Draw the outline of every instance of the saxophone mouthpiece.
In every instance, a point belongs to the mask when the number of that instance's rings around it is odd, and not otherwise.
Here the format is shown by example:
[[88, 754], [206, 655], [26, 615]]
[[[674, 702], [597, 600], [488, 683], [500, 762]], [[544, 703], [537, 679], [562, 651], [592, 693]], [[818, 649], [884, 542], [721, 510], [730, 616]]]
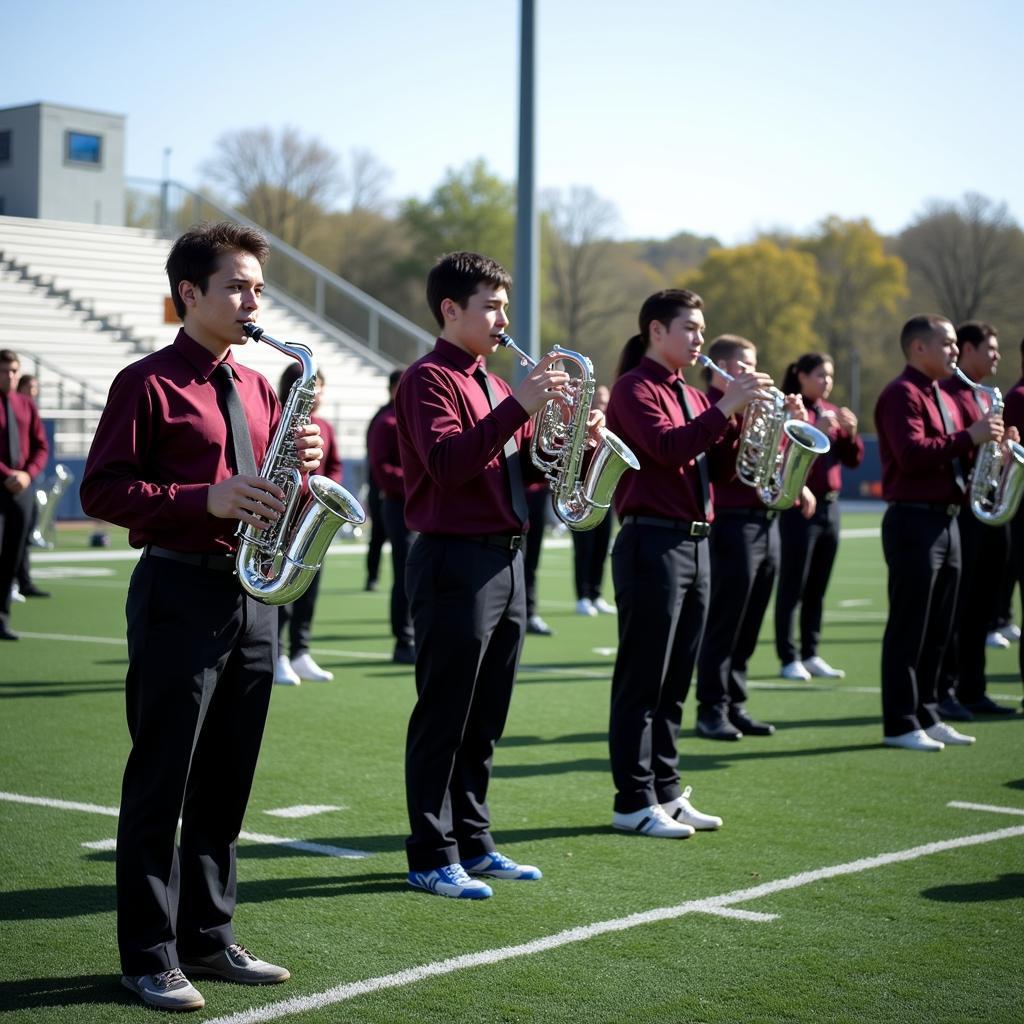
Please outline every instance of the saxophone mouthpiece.
[[241, 324], [243, 332], [249, 337], [256, 341], [259, 341], [264, 332], [263, 328], [259, 327], [254, 322], [248, 321]]

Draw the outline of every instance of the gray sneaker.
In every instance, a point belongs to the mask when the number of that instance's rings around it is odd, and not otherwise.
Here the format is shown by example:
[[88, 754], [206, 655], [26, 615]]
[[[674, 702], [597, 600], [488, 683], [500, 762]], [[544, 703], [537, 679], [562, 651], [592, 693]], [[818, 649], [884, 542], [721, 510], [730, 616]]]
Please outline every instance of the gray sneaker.
[[123, 986], [136, 994], [149, 1006], [168, 1011], [189, 1011], [202, 1009], [205, 1005], [205, 1000], [198, 990], [191, 984], [179, 967], [162, 972], [140, 976], [122, 976], [121, 981]]
[[216, 978], [244, 984], [275, 984], [287, 981], [290, 977], [290, 972], [285, 968], [263, 961], [239, 944], [235, 943], [222, 950], [204, 957], [197, 957], [182, 963], [182, 969], [196, 977]]

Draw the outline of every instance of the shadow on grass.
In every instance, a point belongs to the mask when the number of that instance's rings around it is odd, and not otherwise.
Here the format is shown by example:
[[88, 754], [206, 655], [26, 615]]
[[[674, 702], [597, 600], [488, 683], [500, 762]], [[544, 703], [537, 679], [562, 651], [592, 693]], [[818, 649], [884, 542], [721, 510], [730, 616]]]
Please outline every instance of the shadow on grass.
[[518, 747], [540, 745], [552, 745], [572, 743], [607, 743], [607, 732], [584, 733], [570, 734], [557, 737], [544, 738], [536, 736], [504, 736], [499, 742], [500, 748]]
[[1024, 873], [1002, 874], [996, 879], [984, 881], [945, 885], [923, 890], [922, 896], [931, 900], [956, 903], [970, 903], [1024, 899]]
[[1020, 779], [1008, 781], [1005, 785], [1009, 788], [1024, 790], [1024, 778]]
[[65, 975], [8, 981], [0, 981], [0, 1012], [54, 1006], [70, 1006], [101, 1003], [126, 1003], [133, 998], [120, 984], [120, 975], [100, 974], [72, 976]]
[[124, 679], [110, 682], [101, 682], [93, 681], [77, 683], [64, 680], [28, 681], [7, 682], [0, 686], [0, 700], [30, 697], [43, 697], [52, 698], [74, 696], [92, 693], [110, 693], [124, 690]]

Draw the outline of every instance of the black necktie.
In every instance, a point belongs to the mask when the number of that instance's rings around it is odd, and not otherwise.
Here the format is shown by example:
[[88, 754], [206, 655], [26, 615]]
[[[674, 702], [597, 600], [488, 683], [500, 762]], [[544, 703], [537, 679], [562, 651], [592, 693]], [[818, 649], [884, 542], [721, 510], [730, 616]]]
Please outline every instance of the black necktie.
[[[954, 426], [937, 382], [933, 382], [933, 392], [939, 411], [945, 434], [954, 434]], [[952, 462], [955, 483], [961, 493], [966, 493], [966, 475], [962, 458], [958, 456]]]
[[222, 383], [222, 391], [225, 399], [232, 443], [236, 474], [241, 475], [257, 475], [257, 471], [249, 429], [242, 404], [235, 385], [234, 374], [230, 365], [222, 361], [215, 370]]
[[9, 448], [9, 464], [12, 470], [21, 469], [21, 455], [20, 440], [17, 421], [14, 413], [13, 404], [9, 393], [5, 396], [6, 404], [6, 413]]
[[[707, 465], [705, 452], [700, 452], [694, 460], [699, 474], [701, 489], [701, 504], [704, 518], [707, 519], [709, 512], [709, 503], [710, 491]], [[692, 422], [695, 417], [686, 392], [685, 385], [682, 379], [676, 378], [672, 385], [676, 392], [686, 423]]]
[[[528, 512], [522, 475], [519, 450], [514, 435], [506, 441], [503, 450], [505, 458], [506, 474], [509, 486], [513, 510], [522, 525], [528, 520]], [[488, 400], [488, 404], [492, 410], [497, 406], [498, 400], [486, 371], [481, 365], [474, 372], [474, 376], [480, 384]]]

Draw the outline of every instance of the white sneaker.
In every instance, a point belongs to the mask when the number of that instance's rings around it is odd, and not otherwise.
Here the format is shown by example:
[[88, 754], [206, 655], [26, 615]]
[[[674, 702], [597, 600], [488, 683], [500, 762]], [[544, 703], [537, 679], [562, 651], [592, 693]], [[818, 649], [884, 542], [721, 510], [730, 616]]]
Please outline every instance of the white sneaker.
[[944, 747], [944, 743], [930, 737], [924, 730], [920, 729], [896, 736], [886, 736], [883, 741], [884, 745], [903, 749], [925, 751], [941, 751]]
[[188, 1011], [202, 1009], [205, 1005], [205, 1000], [199, 992], [188, 980], [179, 967], [154, 974], [141, 976], [122, 976], [121, 983], [124, 987], [136, 994], [149, 1006], [159, 1009], [173, 1011]]
[[593, 617], [599, 614], [597, 609], [591, 599], [587, 598], [580, 598], [576, 604], [576, 614], [582, 616]]
[[844, 670], [834, 668], [820, 657], [816, 655], [809, 658], [803, 659], [802, 664], [812, 677], [835, 678], [844, 678], [846, 674]]
[[723, 822], [720, 817], [703, 813], [695, 809], [689, 801], [693, 787], [687, 786], [680, 797], [661, 806], [668, 816], [674, 820], [687, 825], [696, 830], [715, 830], [721, 827]]
[[986, 641], [986, 647], [996, 649], [1005, 649], [1011, 647], [1011, 641], [999, 631], [994, 631], [987, 634]]
[[695, 829], [687, 824], [673, 820], [660, 805], [653, 805], [635, 812], [629, 813], [613, 813], [612, 826], [617, 829], [635, 832], [644, 835], [661, 838], [683, 839], [693, 836]]
[[282, 654], [278, 656], [274, 679], [275, 684], [282, 685], [299, 686], [301, 681], [300, 678], [293, 669], [287, 656]]
[[1015, 623], [1011, 622], [997, 630], [1004, 638], [1011, 642], [1019, 642], [1021, 638], [1021, 629]]
[[597, 612], [601, 614], [612, 615], [617, 614], [617, 609], [603, 598], [601, 597], [596, 597], [592, 603]]
[[811, 679], [811, 673], [806, 669], [801, 661], [797, 660], [782, 666], [780, 672], [781, 677], [785, 679], [805, 681]]
[[976, 743], [976, 737], [962, 734], [948, 724], [940, 721], [923, 731], [934, 741], [950, 745], [961, 745], [968, 746]]
[[10, 597], [11, 601], [19, 603], [26, 603], [27, 599], [20, 591], [19, 585], [15, 582], [11, 584], [10, 593]]
[[323, 669], [316, 663], [310, 654], [306, 652], [291, 660], [291, 668], [299, 679], [313, 681], [329, 681], [334, 679], [333, 673]]

